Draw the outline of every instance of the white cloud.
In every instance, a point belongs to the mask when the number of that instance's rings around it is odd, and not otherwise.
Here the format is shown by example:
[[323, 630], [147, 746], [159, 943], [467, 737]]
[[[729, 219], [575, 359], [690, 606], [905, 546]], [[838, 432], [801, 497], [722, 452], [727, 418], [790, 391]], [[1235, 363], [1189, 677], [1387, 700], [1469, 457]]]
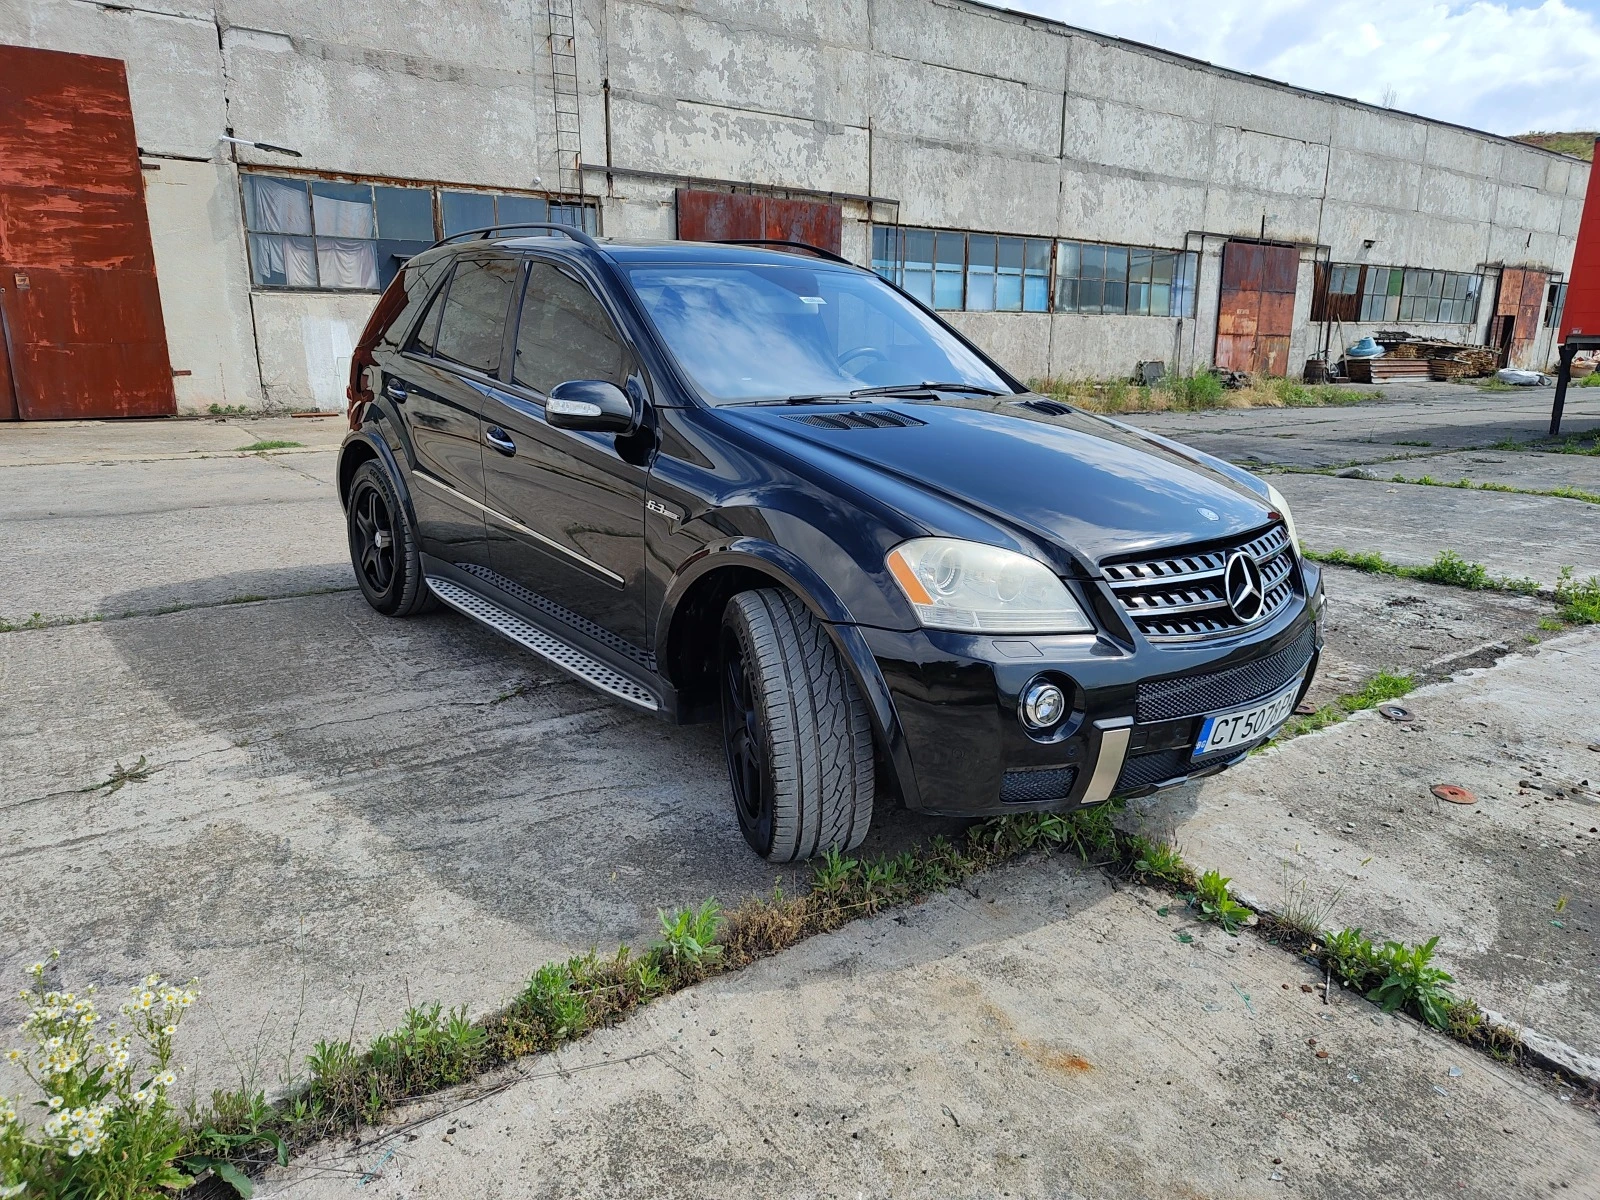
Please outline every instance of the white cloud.
[[1387, 4], [1376, 21], [1371, 0], [1005, 0], [997, 1], [1011, 7], [1306, 87], [1383, 104], [1392, 88], [1394, 108], [1501, 133], [1600, 128], [1600, 18], [1561, 0], [1528, 5], [1489, 2]]

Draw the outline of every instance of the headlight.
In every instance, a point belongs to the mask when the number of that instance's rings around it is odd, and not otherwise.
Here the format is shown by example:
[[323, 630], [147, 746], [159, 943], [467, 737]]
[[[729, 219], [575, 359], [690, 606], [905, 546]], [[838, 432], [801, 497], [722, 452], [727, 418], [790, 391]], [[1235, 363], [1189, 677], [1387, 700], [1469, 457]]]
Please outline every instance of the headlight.
[[1269, 499], [1271, 503], [1283, 517], [1289, 536], [1291, 545], [1298, 558], [1300, 551], [1299, 541], [1293, 516], [1289, 504], [1278, 489], [1268, 484]]
[[965, 632], [1025, 634], [1093, 632], [1094, 626], [1057, 576], [1043, 563], [1016, 552], [979, 543], [943, 538], [927, 538], [908, 541], [889, 553], [886, 564], [925, 627]]

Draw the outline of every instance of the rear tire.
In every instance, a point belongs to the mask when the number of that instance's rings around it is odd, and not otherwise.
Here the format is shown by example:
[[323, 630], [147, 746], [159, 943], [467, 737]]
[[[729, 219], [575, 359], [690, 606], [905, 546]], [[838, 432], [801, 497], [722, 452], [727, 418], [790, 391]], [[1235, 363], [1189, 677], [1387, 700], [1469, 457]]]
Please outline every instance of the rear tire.
[[418, 541], [391, 477], [377, 460], [368, 460], [357, 468], [351, 480], [347, 510], [347, 529], [352, 565], [359, 586], [371, 607], [387, 616], [407, 617], [435, 608], [435, 600], [423, 577]]
[[723, 617], [719, 676], [725, 746], [736, 811], [742, 832], [753, 849], [771, 862], [787, 862], [860, 845], [871, 823], [874, 791], [874, 740], [866, 706], [851, 675], [823, 626], [796, 597], [777, 588], [739, 593], [729, 601]]

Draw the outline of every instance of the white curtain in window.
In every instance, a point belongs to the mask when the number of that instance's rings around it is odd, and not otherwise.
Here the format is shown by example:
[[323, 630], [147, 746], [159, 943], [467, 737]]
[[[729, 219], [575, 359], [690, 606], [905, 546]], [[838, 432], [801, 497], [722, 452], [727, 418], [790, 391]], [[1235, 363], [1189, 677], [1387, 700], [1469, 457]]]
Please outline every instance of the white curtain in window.
[[252, 240], [258, 278], [270, 279], [281, 274], [285, 286], [313, 288], [317, 286], [316, 261], [310, 238], [269, 236], [254, 236]]
[[378, 290], [378, 277], [375, 242], [346, 238], [331, 239], [319, 237], [316, 244], [316, 257], [322, 288]]
[[339, 199], [314, 194], [312, 201], [315, 230], [320, 237], [353, 238], [371, 238], [373, 234], [372, 204], [367, 200], [353, 200]]
[[270, 233], [311, 234], [305, 184], [257, 176], [248, 176], [254, 197], [255, 219], [254, 231]]

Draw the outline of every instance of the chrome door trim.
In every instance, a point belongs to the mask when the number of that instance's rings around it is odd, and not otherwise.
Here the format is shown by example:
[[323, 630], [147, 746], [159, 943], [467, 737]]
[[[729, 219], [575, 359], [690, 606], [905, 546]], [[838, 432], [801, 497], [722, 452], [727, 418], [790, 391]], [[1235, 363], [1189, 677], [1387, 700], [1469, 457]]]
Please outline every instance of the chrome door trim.
[[625, 584], [625, 578], [600, 564], [518, 522], [514, 519], [451, 487], [424, 470], [413, 468], [413, 474], [423, 482], [483, 512], [486, 516], [547, 547], [579, 563], [588, 569], [621, 586]]

